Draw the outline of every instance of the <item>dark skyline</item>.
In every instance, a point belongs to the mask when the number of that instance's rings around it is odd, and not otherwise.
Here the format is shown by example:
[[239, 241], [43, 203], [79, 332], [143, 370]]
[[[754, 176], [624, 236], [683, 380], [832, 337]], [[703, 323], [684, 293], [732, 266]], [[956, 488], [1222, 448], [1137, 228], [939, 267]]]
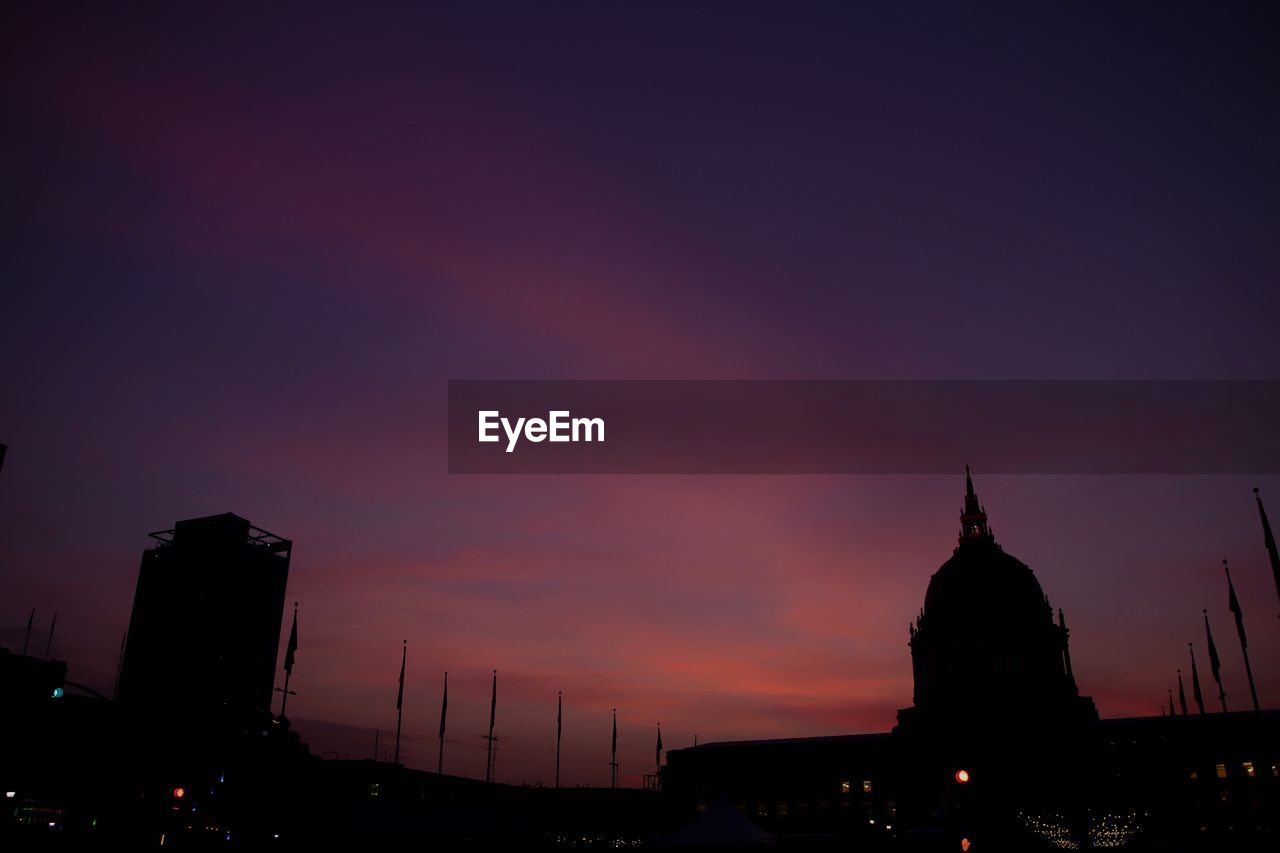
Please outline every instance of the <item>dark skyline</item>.
[[[491, 670], [502, 670], [497, 778], [552, 781], [556, 690], [565, 691], [564, 784], [608, 784], [609, 709], [617, 707], [624, 784], [650, 770], [655, 722], [672, 748], [703, 740], [886, 730], [911, 693], [907, 630], [929, 577], [952, 552], [962, 458], [951, 477], [452, 478], [445, 474], [445, 382], [452, 378], [1277, 378], [1277, 81], [1275, 12], [1262, 6], [858, 11], [840, 7], [562, 5], [539, 11], [501, 4], [351, 15], [309, 6], [201, 18], [191, 10], [8, 10], [3, 88], [7, 284], [0, 320], [0, 440], [10, 447], [0, 479], [0, 644], [19, 649], [30, 606], [38, 607], [36, 638], [59, 611], [54, 650], [78, 680], [109, 694], [146, 533], [187, 518], [232, 511], [296, 542], [287, 599], [301, 601], [302, 627], [289, 711], [314, 747], [362, 754], [393, 725], [399, 643], [410, 640], [402, 758], [434, 768], [441, 674], [451, 672], [447, 771], [482, 778]], [[1280, 477], [995, 477], [974, 471], [1000, 541], [1030, 565], [1070, 622], [1076, 678], [1106, 716], [1157, 713], [1210, 609], [1232, 707], [1248, 695], [1220, 561], [1230, 559], [1263, 707], [1280, 702], [1280, 625], [1251, 487], [1280, 514]]]

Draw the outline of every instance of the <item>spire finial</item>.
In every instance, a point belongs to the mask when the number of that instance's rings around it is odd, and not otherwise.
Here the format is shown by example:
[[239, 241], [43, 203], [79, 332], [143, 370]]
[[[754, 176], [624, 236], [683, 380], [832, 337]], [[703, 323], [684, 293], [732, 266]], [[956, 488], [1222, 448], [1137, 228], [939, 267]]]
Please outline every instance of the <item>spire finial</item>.
[[972, 482], [970, 467], [966, 463], [966, 491], [961, 518], [961, 529], [959, 539], [961, 544], [970, 541], [994, 541], [988, 526], [986, 513], [979, 501]]

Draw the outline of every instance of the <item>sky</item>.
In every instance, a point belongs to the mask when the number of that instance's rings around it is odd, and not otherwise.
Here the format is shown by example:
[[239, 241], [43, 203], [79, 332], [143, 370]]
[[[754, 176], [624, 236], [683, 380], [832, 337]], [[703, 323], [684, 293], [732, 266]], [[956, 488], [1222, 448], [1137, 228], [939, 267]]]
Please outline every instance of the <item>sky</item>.
[[[556, 691], [565, 692], [564, 783], [607, 785], [611, 709], [617, 707], [623, 784], [651, 771], [657, 722], [668, 749], [717, 740], [887, 731], [912, 697], [907, 627], [955, 543], [965, 458], [952, 476], [451, 476], [446, 473], [445, 406], [448, 379], [1278, 379], [1280, 144], [1275, 10], [1238, 4], [1016, 4], [992, 6], [570, 3], [379, 6], [8, 8], [2, 14], [3, 285], [0, 289], [0, 441], [10, 446], [0, 478], [0, 645], [19, 648], [32, 606], [39, 639], [57, 611], [53, 655], [69, 661], [70, 678], [109, 692], [147, 534], [185, 518], [231, 511], [295, 542], [287, 597], [301, 606], [291, 717], [313, 749], [363, 758], [392, 726], [401, 640], [408, 639], [404, 760], [434, 769], [442, 673], [451, 673], [445, 771], [481, 777], [491, 670], [499, 670], [496, 779], [552, 781]], [[1263, 705], [1280, 704], [1280, 620], [1251, 489], [1258, 485], [1280, 521], [1280, 476], [985, 476], [973, 473], [1001, 545], [1030, 565], [1071, 626], [1074, 671], [1105, 717], [1157, 714], [1209, 607], [1230, 702], [1242, 708], [1247, 694], [1219, 561], [1231, 558]]]

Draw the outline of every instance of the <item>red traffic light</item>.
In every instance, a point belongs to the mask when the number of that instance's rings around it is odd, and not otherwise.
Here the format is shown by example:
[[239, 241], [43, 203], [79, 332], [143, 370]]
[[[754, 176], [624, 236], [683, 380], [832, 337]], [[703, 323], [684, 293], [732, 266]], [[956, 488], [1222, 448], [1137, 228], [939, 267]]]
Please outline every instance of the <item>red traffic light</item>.
[[968, 771], [962, 768], [957, 770], [954, 775], [956, 782], [963, 784], [967, 784], [970, 780], [970, 775]]
[[185, 794], [185, 789], [181, 787], [175, 787], [172, 792], [172, 796], [176, 799], [180, 799], [184, 798]]

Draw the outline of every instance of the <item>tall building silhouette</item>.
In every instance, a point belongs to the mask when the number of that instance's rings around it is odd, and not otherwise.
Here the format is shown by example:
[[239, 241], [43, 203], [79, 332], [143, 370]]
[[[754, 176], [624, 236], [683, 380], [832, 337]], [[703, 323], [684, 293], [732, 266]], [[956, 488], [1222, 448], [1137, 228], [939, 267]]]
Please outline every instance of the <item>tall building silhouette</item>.
[[1065, 618], [1060, 609], [1057, 618], [1032, 570], [997, 544], [966, 467], [966, 485], [958, 546], [929, 581], [921, 614], [909, 630], [914, 680], [914, 706], [898, 713], [903, 728], [951, 729], [973, 733], [993, 726], [1003, 729], [1020, 720], [1032, 720], [1038, 728], [1055, 719], [1070, 723], [1098, 719], [1092, 699], [1080, 696], [1072, 671]]
[[230, 513], [176, 522], [174, 529], [150, 534], [156, 543], [142, 557], [120, 678], [119, 702], [138, 713], [186, 718], [220, 716], [235, 719], [269, 712], [292, 543]]

